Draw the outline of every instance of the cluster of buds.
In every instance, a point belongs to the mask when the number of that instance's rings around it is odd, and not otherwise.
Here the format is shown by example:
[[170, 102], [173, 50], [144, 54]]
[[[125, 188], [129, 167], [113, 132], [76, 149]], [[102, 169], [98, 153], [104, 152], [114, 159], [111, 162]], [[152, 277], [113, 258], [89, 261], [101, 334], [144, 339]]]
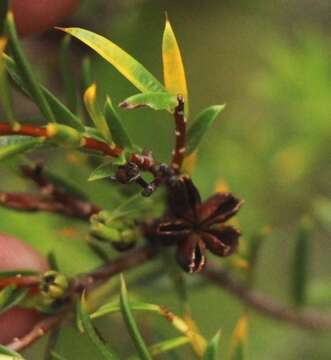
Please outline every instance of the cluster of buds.
[[163, 183], [167, 184], [172, 182], [172, 180], [176, 178], [175, 170], [168, 165], [164, 163], [159, 164], [154, 162], [148, 167], [142, 168], [142, 170], [148, 170], [155, 178], [150, 182], [145, 181], [141, 174], [141, 168], [136, 162], [132, 161], [128, 161], [127, 163], [118, 167], [113, 180], [114, 180], [122, 184], [126, 184], [135, 183], [143, 188], [142, 195], [148, 197], [153, 194], [156, 189]]
[[135, 222], [127, 218], [114, 218], [110, 212], [106, 211], [101, 211], [101, 212], [91, 217], [90, 222], [91, 223], [90, 230], [90, 234], [96, 239], [103, 242], [111, 244], [113, 248], [119, 251], [123, 251], [128, 250], [135, 246], [137, 239], [140, 235], [140, 232]]

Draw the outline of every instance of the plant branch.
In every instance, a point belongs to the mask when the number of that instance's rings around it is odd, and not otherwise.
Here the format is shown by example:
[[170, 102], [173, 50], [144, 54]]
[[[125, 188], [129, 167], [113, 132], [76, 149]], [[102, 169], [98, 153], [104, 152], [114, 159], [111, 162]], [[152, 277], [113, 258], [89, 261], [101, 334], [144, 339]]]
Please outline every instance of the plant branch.
[[43, 319], [39, 322], [24, 336], [20, 338], [15, 338], [11, 343], [7, 344], [7, 347], [15, 351], [21, 351], [43, 336], [49, 331], [55, 327], [61, 322], [63, 318], [63, 314], [55, 314], [57, 315], [50, 316]]
[[243, 302], [249, 307], [257, 311], [258, 312], [278, 320], [285, 321], [301, 328], [304, 328], [312, 330], [322, 330], [331, 331], [331, 314], [326, 314], [316, 311], [302, 311], [283, 305], [268, 297], [260, 293], [245, 286], [231, 277], [223, 270], [210, 263], [201, 274], [201, 275], [210, 280]]
[[175, 145], [175, 149], [173, 152], [172, 162], [171, 165], [175, 170], [179, 171], [182, 165], [183, 159], [184, 161], [186, 138], [186, 120], [184, 112], [184, 100], [182, 96], [178, 96], [178, 104], [176, 108], [174, 113], [175, 125], [175, 133], [176, 137]]
[[0, 205], [10, 208], [23, 211], [44, 211], [53, 212], [88, 220], [92, 215], [97, 213], [102, 209], [90, 202], [79, 198], [68, 193], [68, 192], [54, 184], [43, 172], [43, 167], [39, 162], [34, 166], [22, 166], [21, 168], [25, 176], [33, 180], [41, 190], [41, 193], [37, 194], [33, 194], [16, 192], [0, 192]]
[[[38, 126], [30, 124], [26, 124], [22, 125], [20, 124], [0, 123], [0, 135], [22, 135], [34, 137], [43, 137], [51, 140], [54, 135], [49, 129], [48, 126]], [[97, 140], [89, 137], [83, 136], [81, 143], [81, 147], [88, 150], [92, 150], [97, 151], [109, 156], [116, 157], [120, 156], [124, 150], [120, 147], [112, 144], [108, 144], [102, 141]]]
[[71, 291], [75, 293], [83, 291], [85, 289], [89, 288], [99, 282], [107, 280], [111, 277], [120, 273], [131, 269], [141, 265], [152, 259], [157, 255], [158, 251], [157, 247], [146, 246], [135, 250], [124, 256], [120, 257], [115, 260], [96, 269], [88, 273], [73, 279], [71, 286]]

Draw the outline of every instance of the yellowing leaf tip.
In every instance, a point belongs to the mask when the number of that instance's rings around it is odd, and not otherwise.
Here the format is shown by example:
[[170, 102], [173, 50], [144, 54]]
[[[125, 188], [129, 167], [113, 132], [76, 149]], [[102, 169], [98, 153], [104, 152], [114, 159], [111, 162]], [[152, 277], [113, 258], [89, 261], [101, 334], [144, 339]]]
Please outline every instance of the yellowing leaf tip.
[[55, 26], [54, 29], [65, 32], [69, 32], [68, 29], [70, 28], [58, 27], [60, 26]]
[[97, 88], [96, 87], [96, 83], [92, 83], [85, 91], [84, 96], [84, 100], [88, 102], [93, 102], [95, 101]]
[[8, 10], [7, 15], [7, 19], [11, 22], [15, 21], [14, 20], [14, 16], [12, 11], [10, 10]]
[[234, 332], [234, 340], [238, 342], [244, 342], [247, 340], [248, 326], [248, 317], [247, 315], [243, 315], [239, 320], [237, 324], [236, 328]]

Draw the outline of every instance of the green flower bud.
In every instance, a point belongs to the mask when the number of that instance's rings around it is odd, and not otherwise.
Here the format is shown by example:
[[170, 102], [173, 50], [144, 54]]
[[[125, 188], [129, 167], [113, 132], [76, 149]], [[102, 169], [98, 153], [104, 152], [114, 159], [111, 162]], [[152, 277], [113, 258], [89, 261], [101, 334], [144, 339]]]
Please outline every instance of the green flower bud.
[[51, 123], [47, 125], [47, 134], [48, 138], [52, 139], [56, 142], [62, 145], [72, 147], [78, 147], [82, 146], [82, 143], [83, 139], [82, 134], [73, 128], [70, 127], [65, 125]]
[[62, 274], [52, 270], [43, 274], [41, 281], [40, 286], [41, 293], [45, 300], [51, 302], [55, 300], [65, 299], [67, 295], [69, 284], [67, 278]]
[[91, 223], [90, 234], [97, 239], [105, 242], [109, 242], [116, 250], [120, 251], [124, 251], [129, 249], [134, 246], [139, 235], [139, 231], [133, 222], [129, 220], [125, 219], [109, 221], [110, 217], [108, 212], [103, 214], [99, 214], [95, 216], [91, 219]]

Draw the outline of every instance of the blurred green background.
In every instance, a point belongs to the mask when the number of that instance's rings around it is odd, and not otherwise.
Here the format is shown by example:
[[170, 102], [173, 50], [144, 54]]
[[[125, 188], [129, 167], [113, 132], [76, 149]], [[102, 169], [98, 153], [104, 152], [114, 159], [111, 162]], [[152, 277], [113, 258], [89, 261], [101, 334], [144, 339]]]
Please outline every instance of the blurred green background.
[[[193, 177], [204, 196], [208, 196], [220, 181], [226, 181], [232, 192], [245, 199], [245, 204], [238, 218], [246, 242], [264, 226], [271, 226], [272, 233], [265, 242], [259, 258], [256, 287], [280, 301], [291, 303], [290, 284], [295, 235], [302, 216], [308, 214], [313, 218], [314, 230], [310, 243], [309, 302], [322, 308], [331, 304], [330, 242], [331, 148], [331, 2], [322, 0], [260, 1], [206, 1], [100, 0], [94, 2], [84, 1], [79, 12], [65, 24], [80, 26], [106, 35], [138, 59], [158, 78], [162, 80], [161, 43], [165, 10], [169, 16], [181, 47], [188, 79], [191, 117], [207, 105], [227, 103], [226, 109], [200, 148]], [[91, 254], [84, 241], [87, 235], [87, 226], [79, 222], [48, 214], [21, 214], [0, 208], [0, 231], [15, 235], [29, 242], [45, 254], [51, 249], [57, 254], [62, 270], [69, 274], [84, 271], [99, 264], [99, 260]], [[249, 326], [249, 358], [254, 360], [275, 359], [331, 359], [331, 336], [327, 333], [311, 333], [252, 313]], [[190, 300], [194, 318], [209, 339], [220, 327], [222, 331], [221, 354], [228, 353], [229, 338], [244, 308], [238, 301], [213, 285], [195, 286], [198, 281], [187, 275], [190, 288]], [[173, 143], [173, 124], [169, 116], [145, 109], [123, 114], [131, 134], [138, 143], [153, 151], [158, 158], [168, 160]], [[117, 204], [116, 195], [105, 182], [87, 183], [88, 170], [84, 156], [55, 151], [43, 155], [48, 166], [53, 170], [79, 182], [80, 186], [99, 204], [109, 208]], [[51, 32], [41, 37], [25, 41], [26, 50], [43, 79], [61, 94], [57, 63], [59, 36]], [[92, 54], [94, 73], [104, 94], [110, 94], [116, 103], [137, 92], [110, 65], [79, 44], [74, 43], [76, 70], [84, 55]], [[166, 276], [130, 288], [130, 280], [147, 269], [129, 275], [129, 291], [148, 302], [165, 304], [175, 312], [180, 312], [180, 306]], [[78, 335], [69, 327], [62, 333], [58, 349], [67, 359], [97, 359], [87, 343], [81, 343]], [[112, 316], [101, 322], [100, 327], [113, 346], [119, 349], [130, 342], [119, 317]], [[156, 341], [173, 332], [167, 324], [153, 317], [140, 318], [147, 339]], [[1, 189], [28, 189], [31, 185], [13, 175], [1, 165]], [[23, 118], [36, 115], [35, 109], [19, 98], [16, 105]], [[194, 358], [188, 347], [179, 352], [181, 357], [166, 355], [159, 359]], [[27, 351], [27, 359], [37, 359], [41, 343]], [[125, 346], [129, 354], [133, 347]]]

